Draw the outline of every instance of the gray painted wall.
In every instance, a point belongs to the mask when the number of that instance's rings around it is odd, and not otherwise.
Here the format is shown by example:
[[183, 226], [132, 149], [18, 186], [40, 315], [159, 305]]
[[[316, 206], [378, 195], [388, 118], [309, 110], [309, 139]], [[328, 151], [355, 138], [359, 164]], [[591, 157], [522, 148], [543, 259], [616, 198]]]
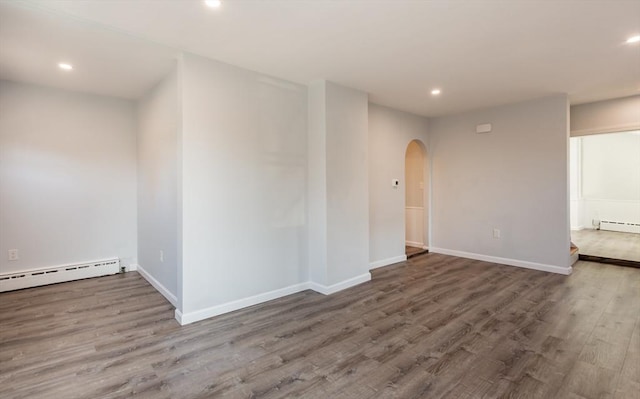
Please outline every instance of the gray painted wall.
[[[173, 302], [177, 302], [177, 230], [177, 201], [178, 189], [177, 185], [178, 139], [178, 87], [177, 74], [174, 70], [158, 84], [138, 102], [138, 125], [137, 148], [138, 172], [138, 262], [142, 272], [146, 272], [167, 290]], [[159, 258], [162, 250], [163, 259]]]
[[[430, 120], [430, 148], [433, 161], [432, 182], [432, 251], [447, 250], [549, 266], [551, 270], [568, 268], [569, 254], [568, 161], [568, 102], [565, 95], [547, 98]], [[492, 123], [493, 131], [487, 134], [475, 134], [476, 124]], [[493, 238], [493, 228], [501, 229], [501, 239]]]
[[[426, 118], [370, 103], [369, 108], [369, 232], [370, 239], [369, 250], [370, 263], [373, 267], [399, 261], [405, 254], [405, 183], [404, 179], [405, 167], [405, 154], [408, 144], [413, 140], [418, 140], [425, 146], [427, 161], [431, 155], [428, 146], [428, 122]], [[395, 190], [391, 185], [392, 179], [400, 179], [400, 186]], [[425, 204], [428, 205], [428, 191], [429, 187], [428, 182], [425, 186], [426, 193]], [[425, 235], [428, 239], [428, 221], [425, 217]], [[425, 169], [425, 175], [429, 176], [429, 171]]]
[[306, 244], [307, 91], [306, 87], [186, 53], [182, 60], [181, 80], [182, 98], [182, 313], [189, 313], [291, 286], [308, 280]]

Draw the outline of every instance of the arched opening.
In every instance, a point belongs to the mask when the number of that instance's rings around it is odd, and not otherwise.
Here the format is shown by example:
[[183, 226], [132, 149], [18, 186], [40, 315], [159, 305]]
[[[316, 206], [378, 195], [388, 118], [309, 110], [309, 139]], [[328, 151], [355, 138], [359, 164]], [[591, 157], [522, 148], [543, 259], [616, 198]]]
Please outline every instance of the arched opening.
[[423, 143], [417, 140], [413, 140], [408, 145], [405, 154], [405, 243], [406, 253], [408, 257], [423, 253], [428, 250], [428, 186], [428, 167], [426, 149]]

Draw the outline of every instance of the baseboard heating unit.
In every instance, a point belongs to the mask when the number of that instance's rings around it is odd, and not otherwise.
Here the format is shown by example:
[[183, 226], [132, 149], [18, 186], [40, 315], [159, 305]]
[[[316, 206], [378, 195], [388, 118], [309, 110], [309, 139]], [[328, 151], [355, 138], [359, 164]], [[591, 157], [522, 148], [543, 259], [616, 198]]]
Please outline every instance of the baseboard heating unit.
[[45, 285], [82, 279], [120, 273], [120, 260], [116, 258], [84, 263], [31, 270], [13, 273], [8, 273], [0, 274], [0, 292], [10, 291], [20, 289]]
[[600, 223], [600, 229], [610, 231], [632, 233], [640, 233], [640, 223], [617, 222], [615, 221], [606, 221], [602, 220]]

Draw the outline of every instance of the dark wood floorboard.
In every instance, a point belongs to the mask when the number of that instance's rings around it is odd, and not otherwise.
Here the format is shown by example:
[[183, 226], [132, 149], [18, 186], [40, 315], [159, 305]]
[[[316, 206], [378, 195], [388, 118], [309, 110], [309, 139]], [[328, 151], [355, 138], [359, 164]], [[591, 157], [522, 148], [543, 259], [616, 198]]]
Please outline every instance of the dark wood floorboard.
[[607, 264], [619, 266], [628, 267], [640, 268], [640, 261], [635, 261], [620, 259], [588, 255], [583, 254], [579, 254], [579, 260], [591, 262], [595, 262], [603, 264]]
[[372, 271], [372, 281], [327, 297], [308, 291], [182, 327], [173, 319], [173, 307], [135, 272], [0, 294], [0, 398], [197, 398], [214, 397], [237, 398], [575, 398], [637, 398], [640, 391], [640, 270], [578, 262], [570, 277], [435, 254], [424, 254], [406, 262]]

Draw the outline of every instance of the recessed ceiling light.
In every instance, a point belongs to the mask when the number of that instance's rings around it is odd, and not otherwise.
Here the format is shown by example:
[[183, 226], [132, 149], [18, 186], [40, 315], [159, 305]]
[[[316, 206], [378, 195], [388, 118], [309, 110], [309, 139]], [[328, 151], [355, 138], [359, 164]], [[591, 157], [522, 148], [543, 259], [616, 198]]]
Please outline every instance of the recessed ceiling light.
[[221, 5], [221, 0], [205, 0], [205, 4], [209, 7], [212, 8], [219, 8]]
[[73, 68], [74, 67], [70, 64], [66, 63], [59, 63], [58, 66], [60, 69], [65, 70], [72, 70]]
[[636, 43], [640, 42], [640, 35], [635, 35], [637, 36], [633, 36], [627, 39], [626, 42], [628, 44]]
[[433, 89], [431, 92], [432, 95], [439, 95], [441, 92], [441, 90], [439, 89]]

